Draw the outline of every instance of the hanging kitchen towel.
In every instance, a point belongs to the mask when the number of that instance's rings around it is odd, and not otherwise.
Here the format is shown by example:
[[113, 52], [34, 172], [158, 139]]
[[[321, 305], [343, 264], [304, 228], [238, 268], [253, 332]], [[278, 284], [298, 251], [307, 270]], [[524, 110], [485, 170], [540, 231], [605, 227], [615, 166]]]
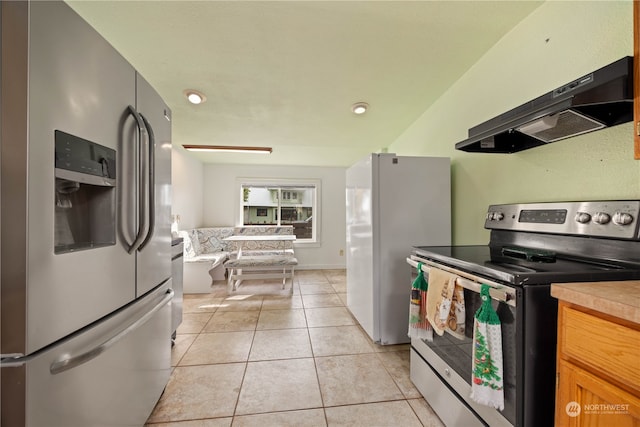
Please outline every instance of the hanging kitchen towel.
[[464, 295], [464, 289], [461, 285], [455, 284], [451, 302], [451, 306], [447, 321], [447, 327], [446, 331], [458, 339], [465, 339], [465, 321], [466, 313]]
[[433, 330], [426, 318], [427, 300], [427, 294], [428, 284], [424, 277], [424, 274], [422, 269], [423, 263], [418, 263], [417, 269], [419, 274], [412, 284], [410, 304], [409, 324], [408, 337], [415, 338], [424, 339], [430, 342], [433, 340]]
[[446, 328], [447, 322], [449, 316], [454, 289], [456, 280], [456, 276], [445, 271], [435, 268], [431, 268], [429, 275], [429, 285], [427, 295], [427, 318], [436, 333], [441, 336]]
[[482, 305], [475, 314], [473, 344], [471, 399], [480, 404], [486, 405], [500, 410], [504, 410], [503, 369], [503, 363], [500, 319], [491, 304], [488, 285], [482, 284], [481, 291]]

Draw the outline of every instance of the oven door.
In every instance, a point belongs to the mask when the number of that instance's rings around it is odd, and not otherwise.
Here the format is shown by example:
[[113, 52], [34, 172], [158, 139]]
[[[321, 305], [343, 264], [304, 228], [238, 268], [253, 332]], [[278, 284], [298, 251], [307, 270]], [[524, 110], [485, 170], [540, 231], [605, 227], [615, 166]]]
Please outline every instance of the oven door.
[[[434, 333], [432, 342], [420, 339], [412, 338], [411, 365], [411, 379], [429, 403], [447, 425], [454, 426], [472, 425], [507, 426], [517, 425], [516, 420], [517, 390], [516, 391], [517, 359], [517, 343], [518, 293], [516, 289], [495, 283], [501, 289], [496, 292], [492, 304], [501, 321], [503, 357], [504, 410], [498, 411], [491, 407], [478, 404], [470, 399], [471, 389], [473, 342], [473, 325], [474, 315], [482, 303], [479, 292], [479, 284], [460, 276], [457, 283], [464, 287], [464, 295], [466, 316], [465, 323], [465, 336], [462, 340], [446, 332], [441, 337]], [[447, 387], [434, 387], [434, 381], [442, 381]], [[417, 276], [416, 269], [413, 268], [412, 280]], [[451, 271], [448, 267], [436, 265], [434, 266]], [[457, 405], [452, 405], [454, 398], [458, 400]], [[492, 284], [482, 279], [482, 283]], [[426, 279], [429, 272], [424, 272]]]

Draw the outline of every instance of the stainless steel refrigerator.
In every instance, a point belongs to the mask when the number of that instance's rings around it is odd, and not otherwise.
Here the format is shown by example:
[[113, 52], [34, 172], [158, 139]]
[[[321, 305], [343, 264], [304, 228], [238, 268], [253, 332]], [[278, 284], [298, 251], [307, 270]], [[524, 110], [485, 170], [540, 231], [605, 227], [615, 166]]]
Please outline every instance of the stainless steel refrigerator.
[[407, 343], [410, 292], [411, 286], [411, 274], [405, 260], [414, 245], [450, 245], [451, 235], [451, 203], [450, 158], [397, 156], [390, 153], [368, 155], [346, 170], [347, 307], [374, 342], [384, 345]]
[[170, 197], [171, 113], [158, 94], [126, 60], [63, 1], [30, 2], [1, 2], [0, 181], [1, 282], [0, 287], [0, 357], [1, 426], [94, 426], [143, 425], [167, 383], [170, 371], [171, 325], [171, 272]]

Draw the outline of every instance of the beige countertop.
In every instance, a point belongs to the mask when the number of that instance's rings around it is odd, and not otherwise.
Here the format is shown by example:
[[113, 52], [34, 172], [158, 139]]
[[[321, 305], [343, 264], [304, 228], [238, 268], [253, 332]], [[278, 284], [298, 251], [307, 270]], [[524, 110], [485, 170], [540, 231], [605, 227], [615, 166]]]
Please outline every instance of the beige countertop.
[[567, 283], [559, 284], [552, 284], [551, 289], [551, 295], [560, 300], [578, 305], [620, 318], [640, 324], [640, 280], [632, 281], [602, 282]]

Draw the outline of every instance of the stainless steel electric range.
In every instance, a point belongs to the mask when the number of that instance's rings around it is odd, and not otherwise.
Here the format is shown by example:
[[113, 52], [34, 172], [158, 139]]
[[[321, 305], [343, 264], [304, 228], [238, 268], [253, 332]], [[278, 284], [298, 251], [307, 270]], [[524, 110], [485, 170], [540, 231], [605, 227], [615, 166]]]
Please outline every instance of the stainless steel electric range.
[[[407, 261], [413, 268], [421, 261], [426, 275], [432, 267], [456, 273], [458, 284], [464, 287], [467, 338], [461, 340], [446, 333], [442, 336], [435, 335], [432, 342], [413, 338], [411, 344], [411, 380], [447, 426], [514, 426], [529, 427], [552, 426], [554, 422], [557, 301], [549, 295], [551, 283], [610, 281], [640, 279], [640, 200], [627, 201], [601, 201], [495, 205], [489, 206], [484, 228], [491, 229], [489, 245], [468, 246], [415, 247]], [[505, 408], [501, 411], [475, 403], [469, 398], [471, 387], [473, 313], [480, 307], [479, 286], [483, 283], [490, 285], [493, 303], [502, 323], [503, 365]]]

